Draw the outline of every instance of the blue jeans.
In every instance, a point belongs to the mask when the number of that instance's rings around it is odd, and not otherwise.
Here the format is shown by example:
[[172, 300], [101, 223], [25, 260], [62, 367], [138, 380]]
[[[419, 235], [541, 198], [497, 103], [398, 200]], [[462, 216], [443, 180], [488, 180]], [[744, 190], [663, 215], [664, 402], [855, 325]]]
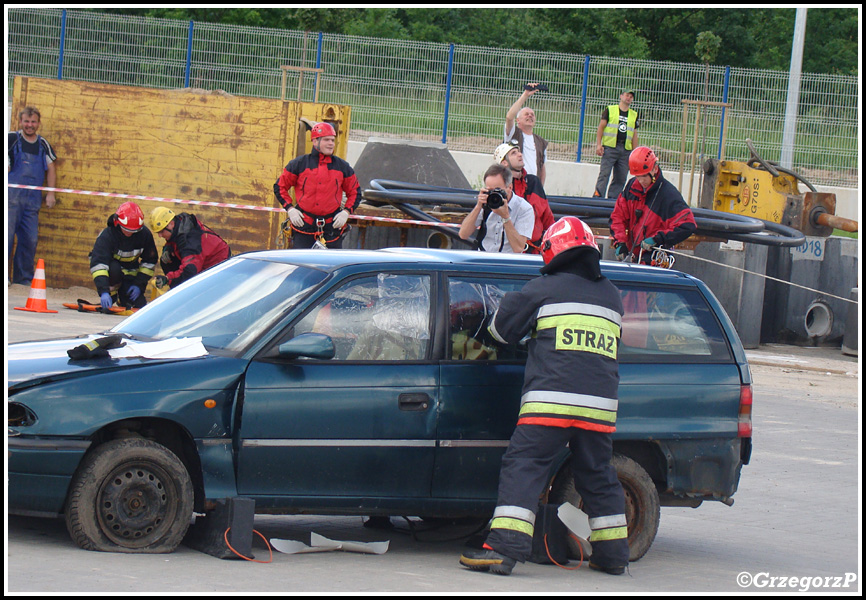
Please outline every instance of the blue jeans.
[[7, 216], [8, 220], [8, 250], [7, 257], [12, 256], [13, 244], [13, 238], [17, 238], [17, 245], [13, 259], [13, 268], [12, 283], [30, 285], [35, 271], [35, 262], [38, 234], [38, 218], [39, 210], [31, 207], [32, 203], [27, 202], [23, 203], [10, 199]]

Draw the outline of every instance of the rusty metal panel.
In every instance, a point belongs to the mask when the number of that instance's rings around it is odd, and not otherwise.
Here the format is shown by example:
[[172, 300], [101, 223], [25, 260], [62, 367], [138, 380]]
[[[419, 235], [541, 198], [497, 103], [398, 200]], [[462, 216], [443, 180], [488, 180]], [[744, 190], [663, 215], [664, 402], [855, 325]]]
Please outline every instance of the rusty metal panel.
[[[298, 119], [302, 114], [316, 120], [329, 115], [346, 124], [338, 138], [337, 153], [345, 157], [348, 139], [349, 107], [245, 97], [193, 89], [166, 90], [81, 82], [15, 77], [11, 129], [17, 130], [19, 110], [32, 105], [41, 111], [41, 133], [58, 153], [56, 187], [95, 191], [272, 207], [276, 206], [272, 187], [286, 163], [296, 155], [299, 144]], [[96, 238], [123, 199], [59, 193], [56, 207], [40, 211], [38, 258], [45, 258], [47, 283], [49, 287], [92, 286], [88, 255]], [[281, 213], [167, 203], [175, 212], [192, 212], [229, 242], [233, 253], [274, 248]], [[146, 215], [162, 202], [137, 200]], [[163, 241], [155, 235], [158, 247]]]

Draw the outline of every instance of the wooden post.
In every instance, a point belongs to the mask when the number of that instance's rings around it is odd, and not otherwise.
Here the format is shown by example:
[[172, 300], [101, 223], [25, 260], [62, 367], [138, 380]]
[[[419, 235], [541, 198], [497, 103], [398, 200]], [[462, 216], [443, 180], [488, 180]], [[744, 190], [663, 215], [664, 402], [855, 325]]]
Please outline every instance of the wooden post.
[[[722, 102], [700, 101], [686, 99], [682, 99], [683, 109], [683, 118], [681, 144], [680, 172], [679, 187], [682, 193], [685, 155], [685, 146], [688, 110], [688, 105], [696, 105], [696, 113], [694, 127], [695, 129], [694, 134], [690, 167], [690, 181], [688, 197], [686, 200], [691, 207], [691, 200], [693, 185], [695, 163], [697, 151], [698, 131], [701, 120], [701, 110], [703, 106], [715, 106], [729, 108], [731, 103]], [[722, 158], [724, 157], [727, 133], [727, 124], [729, 116], [728, 111], [725, 111], [725, 119], [723, 125]]]
[[[299, 67], [287, 65], [281, 65], [282, 74], [281, 91], [281, 100], [285, 102], [286, 100], [286, 93], [287, 73], [289, 70], [300, 72], [298, 92], [296, 100], [297, 102], [301, 102], [302, 85], [304, 73], [315, 73], [319, 74], [324, 72], [324, 69], [318, 68], [313, 68]], [[319, 88], [317, 85], [315, 100], [315, 102], [318, 102], [318, 94]]]
[[683, 113], [682, 130], [681, 141], [680, 164], [679, 190], [682, 190], [683, 186], [683, 178], [685, 158], [686, 133], [688, 114], [688, 105], [684, 99], [683, 102]]

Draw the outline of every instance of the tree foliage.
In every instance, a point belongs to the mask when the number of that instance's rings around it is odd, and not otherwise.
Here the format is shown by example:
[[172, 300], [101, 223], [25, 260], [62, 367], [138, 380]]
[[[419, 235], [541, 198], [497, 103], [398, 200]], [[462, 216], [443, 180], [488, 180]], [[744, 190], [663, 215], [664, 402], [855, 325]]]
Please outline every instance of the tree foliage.
[[[605, 8], [470, 9], [452, 8], [353, 8], [349, 9], [305, 8], [131, 8], [90, 9], [110, 13], [376, 37], [466, 45], [498, 47], [689, 63], [703, 63], [693, 52], [700, 32], [710, 32], [722, 40], [714, 64], [788, 71], [790, 61], [795, 13], [793, 8], [676, 8], [633, 9]], [[858, 71], [858, 8], [810, 8], [808, 12], [803, 72], [856, 75]]]

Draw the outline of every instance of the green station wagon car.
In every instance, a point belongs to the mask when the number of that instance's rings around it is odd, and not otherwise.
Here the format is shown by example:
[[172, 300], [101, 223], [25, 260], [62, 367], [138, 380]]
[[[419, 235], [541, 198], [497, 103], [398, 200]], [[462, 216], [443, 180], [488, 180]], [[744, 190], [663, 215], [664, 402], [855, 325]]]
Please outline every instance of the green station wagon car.
[[[253, 498], [256, 512], [451, 517], [488, 517], [495, 508], [500, 460], [517, 421], [526, 353], [524, 346], [498, 346], [485, 329], [502, 296], [539, 274], [541, 257], [401, 247], [383, 250], [269, 251], [238, 255], [166, 294], [110, 330], [127, 344], [106, 357], [72, 361], [66, 350], [101, 336], [8, 345], [8, 508], [12, 514], [64, 516], [71, 536], [83, 548], [106, 551], [170, 552], [181, 542], [194, 513], [205, 513], [219, 498]], [[683, 273], [642, 266], [602, 263], [604, 273], [620, 288], [626, 310], [619, 353], [621, 381], [614, 462], [626, 493], [631, 559], [638, 559], [650, 548], [658, 526], [660, 505], [697, 506], [708, 499], [730, 503], [751, 450], [751, 377], [743, 348], [725, 311], [703, 283]], [[550, 476], [549, 501], [578, 503], [565, 449]], [[161, 342], [174, 350], [153, 358], [151, 342]]]

